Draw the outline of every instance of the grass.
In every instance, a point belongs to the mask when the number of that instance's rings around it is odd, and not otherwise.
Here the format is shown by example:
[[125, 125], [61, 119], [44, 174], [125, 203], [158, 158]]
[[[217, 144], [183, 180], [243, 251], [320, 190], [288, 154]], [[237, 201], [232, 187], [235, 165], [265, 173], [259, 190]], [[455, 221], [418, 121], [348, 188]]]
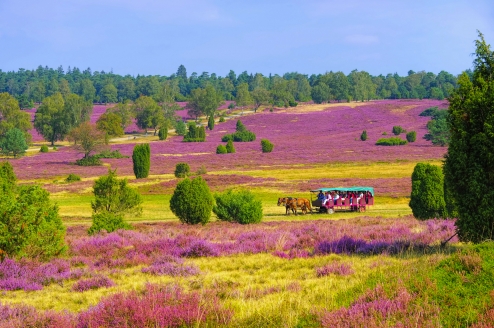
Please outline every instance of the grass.
[[[262, 178], [275, 178], [282, 181], [320, 179], [338, 179], [349, 178], [372, 179], [399, 178], [410, 177], [417, 162], [398, 162], [396, 163], [341, 163], [324, 165], [320, 165], [308, 168], [302, 168], [298, 166], [278, 168], [264, 167], [258, 170], [234, 171], [212, 171], [207, 174], [224, 175], [239, 174]], [[431, 161], [430, 163], [434, 165], [441, 165], [441, 161]]]

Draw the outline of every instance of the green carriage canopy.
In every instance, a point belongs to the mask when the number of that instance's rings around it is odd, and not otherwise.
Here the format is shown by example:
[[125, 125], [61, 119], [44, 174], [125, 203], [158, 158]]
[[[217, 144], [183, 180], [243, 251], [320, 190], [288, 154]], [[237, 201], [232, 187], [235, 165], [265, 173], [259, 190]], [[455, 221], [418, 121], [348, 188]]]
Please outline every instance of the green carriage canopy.
[[313, 190], [310, 191], [313, 192], [317, 192], [322, 191], [323, 193], [328, 192], [338, 191], [339, 192], [370, 192], [373, 197], [374, 195], [374, 189], [373, 187], [359, 186], [353, 186], [351, 187], [344, 187], [324, 188], [320, 188]]

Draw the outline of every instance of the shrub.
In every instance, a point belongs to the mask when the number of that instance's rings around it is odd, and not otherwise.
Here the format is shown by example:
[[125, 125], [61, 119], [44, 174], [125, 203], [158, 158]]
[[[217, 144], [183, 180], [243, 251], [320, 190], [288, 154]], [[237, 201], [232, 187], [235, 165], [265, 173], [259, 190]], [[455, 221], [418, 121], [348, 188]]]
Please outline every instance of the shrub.
[[227, 144], [225, 148], [226, 148], [227, 153], [235, 153], [235, 150], [232, 140], [228, 140]]
[[236, 106], [235, 102], [231, 102], [228, 106], [228, 109], [234, 109]]
[[288, 103], [290, 107], [295, 107], [299, 104], [297, 102], [293, 100], [289, 100]]
[[186, 178], [178, 183], [176, 188], [170, 200], [170, 209], [179, 219], [182, 223], [191, 224], [196, 224], [200, 223], [205, 224], [209, 221], [214, 200], [209, 188], [205, 181], [201, 177], [197, 177], [192, 180]]
[[261, 142], [261, 148], [263, 153], [268, 153], [273, 151], [274, 146], [270, 141], [266, 139], [262, 139]]
[[202, 175], [207, 173], [207, 171], [204, 165], [200, 165], [202, 166], [197, 170], [196, 174], [198, 175]]
[[257, 223], [261, 221], [263, 215], [262, 202], [254, 196], [254, 194], [248, 190], [241, 190], [237, 191], [229, 190], [223, 193], [215, 195], [216, 204], [213, 208], [213, 211], [221, 221], [236, 222], [242, 224]]
[[69, 183], [79, 181], [81, 180], [81, 177], [79, 175], [73, 174], [69, 174], [67, 178], [64, 180]]
[[439, 107], [435, 106], [433, 107], [428, 108], [419, 114], [419, 116], [434, 116], [437, 112]]
[[116, 159], [123, 158], [127, 158], [130, 156], [124, 156], [123, 154], [119, 153], [121, 152], [117, 149], [113, 151], [108, 150], [104, 150], [99, 153], [100, 154], [94, 155], [94, 157], [101, 158], [118, 158]]
[[107, 175], [101, 177], [94, 182], [93, 189], [95, 200], [90, 202], [94, 213], [101, 213], [108, 212], [116, 214], [124, 214], [129, 213], [137, 216], [141, 214], [142, 210], [140, 206], [142, 202], [142, 199], [139, 193], [134, 189], [128, 186], [126, 179], [118, 179], [115, 171], [109, 169]]
[[387, 132], [383, 132], [382, 135], [387, 135]]
[[225, 122], [225, 117], [224, 116], [220, 116], [219, 121], [221, 123]]
[[256, 137], [256, 136], [253, 132], [245, 130], [246, 131], [242, 131], [236, 132], [232, 134], [228, 134], [223, 136], [222, 139], [223, 142], [227, 142], [230, 140], [237, 142], [246, 142], [255, 141]]
[[411, 207], [413, 215], [418, 219], [424, 220], [428, 219], [445, 217], [445, 208], [446, 206], [444, 198], [444, 178], [442, 170], [440, 167], [434, 165], [423, 163], [418, 163], [415, 167], [412, 176], [412, 190], [409, 205]]
[[175, 177], [180, 178], [185, 178], [190, 172], [190, 168], [188, 164], [186, 163], [177, 163], [176, 166], [174, 173]]
[[55, 145], [52, 149], [55, 151], [57, 151], [58, 150], [56, 146]]
[[75, 164], [81, 166], [99, 166], [103, 165], [102, 161], [96, 156], [89, 156], [87, 157], [86, 157], [76, 160]]
[[158, 134], [159, 140], [165, 140], [167, 139], [168, 129], [166, 126], [161, 128], [160, 127]]
[[392, 146], [403, 145], [407, 144], [407, 140], [403, 140], [397, 137], [393, 137], [391, 138], [383, 138], [379, 139], [376, 143], [376, 145], [387, 146]]
[[219, 145], [218, 146], [216, 150], [216, 154], [226, 154], [227, 152], [227, 150], [225, 146], [221, 144]]
[[212, 116], [211, 114], [208, 120], [208, 128], [209, 130], [213, 130], [215, 125], [215, 122], [213, 114]]
[[47, 145], [42, 145], [40, 149], [40, 152], [45, 153], [49, 152], [49, 149]]
[[247, 131], [246, 127], [243, 124], [240, 120], [237, 120], [236, 125], [236, 132], [240, 132]]
[[361, 141], [366, 141], [368, 137], [367, 138], [367, 134], [366, 130], [363, 130], [363, 131], [360, 137]]
[[150, 165], [150, 148], [149, 144], [139, 144], [134, 147], [132, 158], [133, 162], [133, 169], [136, 179], [144, 178], [148, 177], [149, 173]]
[[416, 131], [411, 131], [406, 134], [406, 138], [408, 142], [415, 142], [416, 140]]
[[51, 203], [49, 199], [49, 193], [38, 185], [22, 186], [15, 190], [3, 173], [0, 177], [0, 183], [4, 191], [0, 195], [0, 221], [2, 229], [0, 229], [0, 241], [1, 257], [21, 257], [36, 258], [44, 260], [63, 254], [66, 250], [65, 237], [65, 229], [58, 213], [58, 206]]
[[188, 126], [188, 131], [185, 135], [183, 141], [186, 142], [204, 142], [205, 140], [205, 128], [202, 126], [196, 126], [195, 123], [191, 122]]
[[103, 231], [110, 233], [120, 229], [131, 230], [132, 226], [124, 221], [123, 214], [119, 214], [106, 211], [98, 213], [94, 213], [92, 216], [92, 224], [87, 233], [90, 235]]
[[398, 135], [404, 132], [407, 132], [400, 126], [393, 126], [392, 130], [393, 134]]

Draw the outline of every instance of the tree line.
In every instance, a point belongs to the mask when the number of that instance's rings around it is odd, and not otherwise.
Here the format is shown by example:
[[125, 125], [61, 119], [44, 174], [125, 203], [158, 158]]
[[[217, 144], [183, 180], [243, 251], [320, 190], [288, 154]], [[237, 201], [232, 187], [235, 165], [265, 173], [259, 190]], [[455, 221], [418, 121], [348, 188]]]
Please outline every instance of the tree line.
[[[242, 101], [250, 96], [255, 107], [260, 103], [269, 103], [275, 106], [288, 106], [298, 102], [312, 101], [319, 103], [330, 101], [347, 101], [351, 100], [364, 101], [375, 99], [401, 99], [406, 98], [421, 99], [425, 98], [442, 99], [448, 97], [457, 85], [457, 77], [443, 70], [437, 74], [423, 71], [415, 72], [410, 70], [406, 76], [392, 74], [373, 76], [367, 72], [355, 70], [346, 75], [342, 71], [308, 75], [295, 72], [286, 73], [281, 76], [277, 74], [266, 76], [260, 73], [249, 73], [245, 71], [238, 75], [232, 70], [224, 77], [208, 72], [188, 74], [184, 66], [180, 65], [175, 73], [169, 76], [159, 75], [150, 75], [124, 76], [111, 72], [93, 71], [89, 68], [82, 71], [76, 67], [65, 69], [61, 66], [56, 69], [40, 66], [34, 70], [21, 69], [7, 72], [0, 70], [0, 93], [7, 92], [16, 98], [22, 108], [29, 108], [35, 103], [40, 103], [45, 98], [60, 92], [64, 97], [72, 93], [82, 97], [87, 102], [111, 103], [133, 101], [142, 96], [147, 96], [160, 103], [169, 97], [175, 101], [187, 101], [198, 90], [211, 86], [222, 100], [239, 100], [242, 107]], [[471, 75], [471, 71], [466, 72]]]

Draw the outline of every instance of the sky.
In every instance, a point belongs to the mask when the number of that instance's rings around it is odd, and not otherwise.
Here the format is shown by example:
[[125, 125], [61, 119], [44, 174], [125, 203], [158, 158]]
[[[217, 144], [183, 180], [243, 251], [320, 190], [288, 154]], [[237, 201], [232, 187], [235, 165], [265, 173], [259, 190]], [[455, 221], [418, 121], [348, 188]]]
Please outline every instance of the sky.
[[93, 71], [113, 72], [122, 75], [170, 75], [176, 72], [179, 65], [185, 65], [188, 74], [206, 72], [224, 76], [230, 71], [281, 75], [288, 72], [307, 74], [323, 74], [329, 71], [341, 71], [348, 75], [354, 69], [366, 71], [373, 75], [396, 73], [403, 76], [410, 70], [438, 73], [443, 70], [456, 75], [472, 66], [477, 30], [481, 31], [489, 44], [494, 44], [494, 0], [299, 0], [252, 0], [246, 1], [214, 0], [0, 0], [0, 70], [16, 72], [19, 68], [34, 69], [40, 65], [55, 68], [77, 67], [83, 70], [89, 67]]

